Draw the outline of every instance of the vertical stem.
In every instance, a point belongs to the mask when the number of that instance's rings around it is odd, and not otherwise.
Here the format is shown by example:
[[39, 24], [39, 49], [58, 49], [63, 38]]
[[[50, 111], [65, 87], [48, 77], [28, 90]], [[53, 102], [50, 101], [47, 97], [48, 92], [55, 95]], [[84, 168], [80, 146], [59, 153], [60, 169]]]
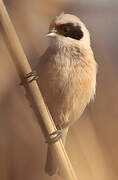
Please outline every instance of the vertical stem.
[[[18, 38], [11, 21], [9, 17], [6, 9], [2, 0], [0, 0], [0, 21], [2, 26], [3, 36], [5, 40], [7, 46], [10, 52], [13, 61], [21, 78], [22, 79], [27, 73], [31, 72], [31, 68], [25, 55], [21, 45]], [[46, 107], [41, 94], [38, 86], [36, 82], [34, 81], [32, 81], [32, 82], [28, 84], [27, 83], [23, 86], [26, 88], [27, 92], [31, 98], [32, 100], [32, 104], [33, 104], [35, 108], [35, 112], [38, 117], [40, 116], [42, 120], [43, 121], [39, 121], [42, 131], [42, 132], [46, 138], [47, 133], [48, 135], [56, 130], [56, 128], [51, 116], [49, 112]], [[55, 154], [58, 158], [59, 163], [62, 168], [63, 172], [64, 179], [69, 180], [77, 180], [77, 178], [75, 174], [69, 159], [66, 153], [65, 149], [61, 140], [59, 140], [59, 141], [53, 144], [52, 147], [54, 150]]]

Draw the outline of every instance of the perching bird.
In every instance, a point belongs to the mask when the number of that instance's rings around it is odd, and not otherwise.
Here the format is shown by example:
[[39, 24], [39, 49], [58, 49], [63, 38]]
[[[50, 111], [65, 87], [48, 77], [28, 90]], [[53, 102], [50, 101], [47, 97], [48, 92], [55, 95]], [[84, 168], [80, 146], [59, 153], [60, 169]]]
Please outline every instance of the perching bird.
[[[75, 16], [70, 14], [66, 14], [62, 13], [57, 17], [53, 20], [49, 28], [49, 32], [48, 36], [50, 41], [49, 46], [46, 51], [40, 59], [36, 68], [39, 75], [39, 79], [38, 81], [39, 87], [44, 98], [44, 100], [47, 105], [55, 123], [57, 127], [63, 128], [63, 135], [62, 140], [65, 145], [65, 142], [68, 130], [71, 125], [80, 118], [86, 106], [90, 101], [90, 100], [94, 98], [96, 86], [96, 76], [97, 66], [94, 57], [93, 52], [90, 45], [90, 38], [89, 33], [85, 25], [81, 22], [79, 18]], [[56, 173], [58, 168], [55, 163], [54, 156], [52, 153], [51, 145], [49, 145], [48, 150], [46, 166], [46, 171], [50, 176]]]

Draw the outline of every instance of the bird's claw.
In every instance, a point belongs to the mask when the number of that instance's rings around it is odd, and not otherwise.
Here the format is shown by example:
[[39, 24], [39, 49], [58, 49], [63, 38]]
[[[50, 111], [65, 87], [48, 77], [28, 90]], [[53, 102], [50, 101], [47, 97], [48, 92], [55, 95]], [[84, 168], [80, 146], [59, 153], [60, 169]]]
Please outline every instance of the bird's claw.
[[22, 83], [21, 81], [20, 85], [23, 85], [26, 79], [27, 81], [27, 83], [31, 83], [33, 81], [38, 79], [39, 77], [36, 71], [33, 71], [25, 75], [25, 78], [24, 76]]
[[51, 144], [53, 144], [61, 139], [63, 135], [63, 131], [64, 130], [60, 129], [56, 131], [50, 134], [49, 133], [49, 137], [46, 142], [46, 143]]

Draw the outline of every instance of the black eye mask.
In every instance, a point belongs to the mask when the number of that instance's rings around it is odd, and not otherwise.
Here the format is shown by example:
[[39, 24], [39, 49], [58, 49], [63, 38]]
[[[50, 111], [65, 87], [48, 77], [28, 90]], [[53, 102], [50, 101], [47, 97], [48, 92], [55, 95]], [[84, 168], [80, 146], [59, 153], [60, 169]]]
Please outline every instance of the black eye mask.
[[68, 23], [66, 24], [57, 25], [56, 27], [57, 31], [60, 35], [66, 36], [64, 37], [68, 37], [78, 40], [80, 40], [83, 36], [84, 35], [82, 31], [80, 26], [79, 25], [75, 26], [71, 23]]

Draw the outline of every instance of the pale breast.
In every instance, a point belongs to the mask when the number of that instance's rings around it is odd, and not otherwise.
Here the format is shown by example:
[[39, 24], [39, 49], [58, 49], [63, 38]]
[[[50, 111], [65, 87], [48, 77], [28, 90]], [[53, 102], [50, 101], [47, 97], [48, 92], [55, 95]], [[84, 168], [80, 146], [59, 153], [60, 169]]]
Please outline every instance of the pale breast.
[[77, 63], [71, 64], [71, 66], [66, 65], [68, 64], [57, 64], [53, 61], [47, 61], [46, 63], [42, 63], [40, 64], [39, 77], [40, 75], [39, 82], [39, 86], [45, 101], [48, 106], [49, 109], [56, 124], [64, 123], [70, 121], [68, 122], [73, 122], [77, 120], [81, 115], [85, 108], [88, 103], [89, 102], [93, 92], [93, 90], [95, 87], [95, 78], [91, 78], [96, 75], [95, 74], [93, 65], [89, 65], [91, 66], [89, 67], [85, 64]]

